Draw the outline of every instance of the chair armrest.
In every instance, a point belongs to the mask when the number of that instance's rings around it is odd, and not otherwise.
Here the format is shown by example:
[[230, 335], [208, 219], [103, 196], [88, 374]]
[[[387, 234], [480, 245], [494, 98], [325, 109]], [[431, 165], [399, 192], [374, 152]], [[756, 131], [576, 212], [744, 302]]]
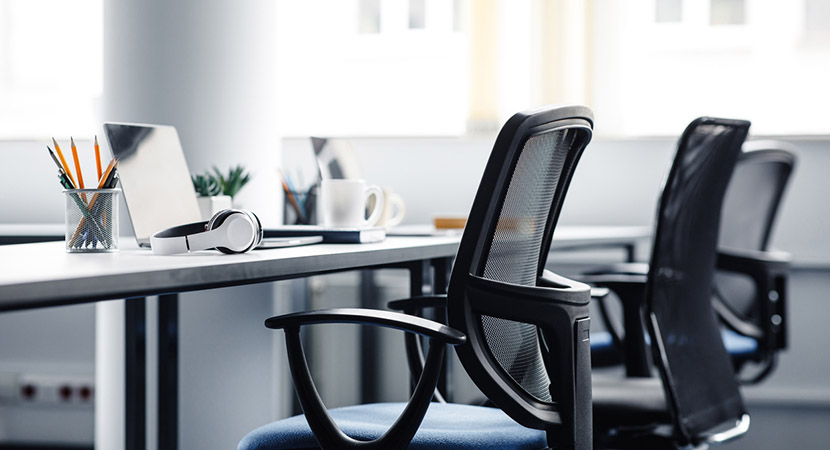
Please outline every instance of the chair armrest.
[[757, 295], [753, 308], [757, 311], [758, 323], [748, 321], [738, 314], [725, 302], [716, 285], [713, 298], [713, 306], [724, 323], [731, 329], [737, 333], [757, 339], [759, 344], [760, 356], [768, 360], [770, 364], [774, 364], [775, 352], [787, 348], [787, 320], [786, 316], [788, 279], [791, 265], [791, 255], [785, 252], [775, 251], [758, 251], [720, 248], [717, 255], [717, 270], [742, 274], [749, 277], [754, 283]]
[[719, 248], [717, 256], [717, 269], [726, 271], [742, 273], [754, 276], [764, 276], [771, 272], [787, 272], [790, 268], [792, 258], [791, 254], [785, 252], [775, 251], [760, 251]]
[[[436, 388], [445, 353], [444, 343], [455, 345], [466, 343], [466, 335], [442, 324], [425, 319], [395, 312], [369, 309], [341, 308], [288, 314], [269, 318], [265, 323], [268, 328], [284, 329], [289, 365], [299, 401], [305, 414], [306, 419], [316, 439], [322, 448], [360, 448], [366, 450], [380, 450], [392, 448], [406, 448], [423, 420]], [[300, 326], [323, 323], [353, 323], [387, 327], [429, 337], [430, 345], [422, 373], [406, 407], [394, 424], [380, 437], [371, 441], [356, 440], [343, 433], [330, 416], [317, 390], [310, 372], [300, 336]]]
[[389, 311], [370, 309], [348, 308], [330, 309], [293, 313], [272, 317], [265, 321], [265, 326], [272, 329], [292, 328], [311, 324], [334, 323], [351, 323], [373, 325], [396, 329], [425, 336], [452, 345], [460, 345], [466, 341], [466, 336], [459, 331], [437, 322], [415, 316]]
[[649, 263], [618, 263], [607, 266], [597, 268], [585, 273], [585, 275], [606, 275], [610, 274], [629, 275], [647, 275], [649, 270]]
[[[611, 335], [615, 346], [621, 350], [622, 359], [625, 363], [627, 377], [648, 377], [651, 373], [651, 364], [649, 347], [646, 341], [646, 333], [644, 313], [645, 301], [645, 290], [648, 279], [647, 274], [647, 265], [644, 271], [641, 264], [624, 264], [631, 267], [630, 273], [598, 273], [582, 276], [580, 279], [593, 285], [597, 285], [608, 288], [616, 294], [622, 304], [624, 334], [618, 331], [618, 326], [612, 322], [609, 312], [604, 301], [599, 302], [600, 318]], [[633, 273], [636, 269], [639, 273]]]
[[[427, 295], [392, 301], [387, 304], [390, 309], [403, 311], [407, 314], [421, 314], [425, 308], [437, 309], [436, 317], [445, 317], [446, 313], [447, 298], [445, 293], [436, 295]], [[424, 346], [419, 338], [415, 335], [409, 333], [404, 336], [405, 348], [410, 376], [413, 381], [418, 380], [423, 372], [426, 361]], [[440, 389], [436, 389], [434, 393], [434, 401], [441, 403], [447, 403], [445, 396], [446, 392], [442, 393]]]
[[425, 308], [446, 308], [447, 297], [445, 293], [438, 295], [433, 295], [421, 296], [398, 300], [391, 301], [386, 305], [391, 309], [401, 311], [408, 311], [417, 310]]
[[[564, 286], [570, 283], [579, 282], [577, 281], [571, 280], [561, 276], [549, 270], [545, 269], [541, 277], [538, 279], [537, 284], [542, 287], [547, 287], [556, 288]], [[599, 300], [608, 295], [609, 289], [603, 287], [593, 286], [589, 286], [592, 300]]]

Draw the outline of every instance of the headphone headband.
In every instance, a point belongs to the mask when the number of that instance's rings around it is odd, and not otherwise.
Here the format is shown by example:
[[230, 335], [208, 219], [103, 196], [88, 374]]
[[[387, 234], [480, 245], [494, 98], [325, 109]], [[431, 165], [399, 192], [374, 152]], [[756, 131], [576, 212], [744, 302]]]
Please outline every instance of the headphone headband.
[[243, 210], [228, 209], [217, 212], [209, 221], [186, 224], [173, 227], [154, 233], [151, 237], [151, 246], [154, 254], [173, 254], [215, 248], [224, 253], [241, 253], [249, 251], [261, 243], [263, 233], [260, 221], [254, 213]]

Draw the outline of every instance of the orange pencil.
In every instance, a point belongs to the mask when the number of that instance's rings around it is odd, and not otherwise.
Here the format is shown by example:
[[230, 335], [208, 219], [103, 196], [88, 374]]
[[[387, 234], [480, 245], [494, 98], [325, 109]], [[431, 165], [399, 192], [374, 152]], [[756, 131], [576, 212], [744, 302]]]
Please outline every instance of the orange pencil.
[[96, 160], [97, 174], [99, 183], [102, 177], [102, 169], [100, 155], [100, 150], [97, 138], [97, 134], [94, 138], [94, 149]]
[[78, 156], [76, 146], [72, 137], [71, 138], [71, 148], [73, 155], [74, 162], [76, 169], [78, 177], [78, 184], [81, 190], [85, 188]]
[[69, 167], [56, 140], [52, 138], [57, 153], [65, 172], [66, 172], [73, 186], [77, 186], [77, 185], [71, 171], [70, 172]]

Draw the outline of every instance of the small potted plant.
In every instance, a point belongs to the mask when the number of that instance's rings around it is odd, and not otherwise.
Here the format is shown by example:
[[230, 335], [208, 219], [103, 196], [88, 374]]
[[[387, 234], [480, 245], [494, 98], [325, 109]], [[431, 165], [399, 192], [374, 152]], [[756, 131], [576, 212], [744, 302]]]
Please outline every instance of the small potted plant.
[[250, 174], [246, 173], [242, 166], [233, 167], [229, 169], [227, 175], [223, 174], [214, 165], [212, 174], [210, 171], [203, 174], [195, 174], [191, 176], [194, 188], [198, 195], [197, 199], [203, 220], [209, 220], [213, 215], [222, 210], [232, 208], [233, 198], [250, 179]]

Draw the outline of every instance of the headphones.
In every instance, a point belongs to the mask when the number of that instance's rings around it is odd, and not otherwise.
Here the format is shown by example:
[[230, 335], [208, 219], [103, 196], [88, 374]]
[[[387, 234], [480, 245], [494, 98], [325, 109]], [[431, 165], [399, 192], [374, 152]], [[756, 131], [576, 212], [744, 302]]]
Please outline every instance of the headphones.
[[151, 237], [151, 247], [154, 254], [174, 254], [215, 248], [225, 254], [243, 253], [251, 250], [261, 243], [263, 236], [262, 226], [257, 216], [250, 211], [233, 209], [225, 209], [215, 214], [209, 221], [186, 224], [170, 228], [154, 233]]

